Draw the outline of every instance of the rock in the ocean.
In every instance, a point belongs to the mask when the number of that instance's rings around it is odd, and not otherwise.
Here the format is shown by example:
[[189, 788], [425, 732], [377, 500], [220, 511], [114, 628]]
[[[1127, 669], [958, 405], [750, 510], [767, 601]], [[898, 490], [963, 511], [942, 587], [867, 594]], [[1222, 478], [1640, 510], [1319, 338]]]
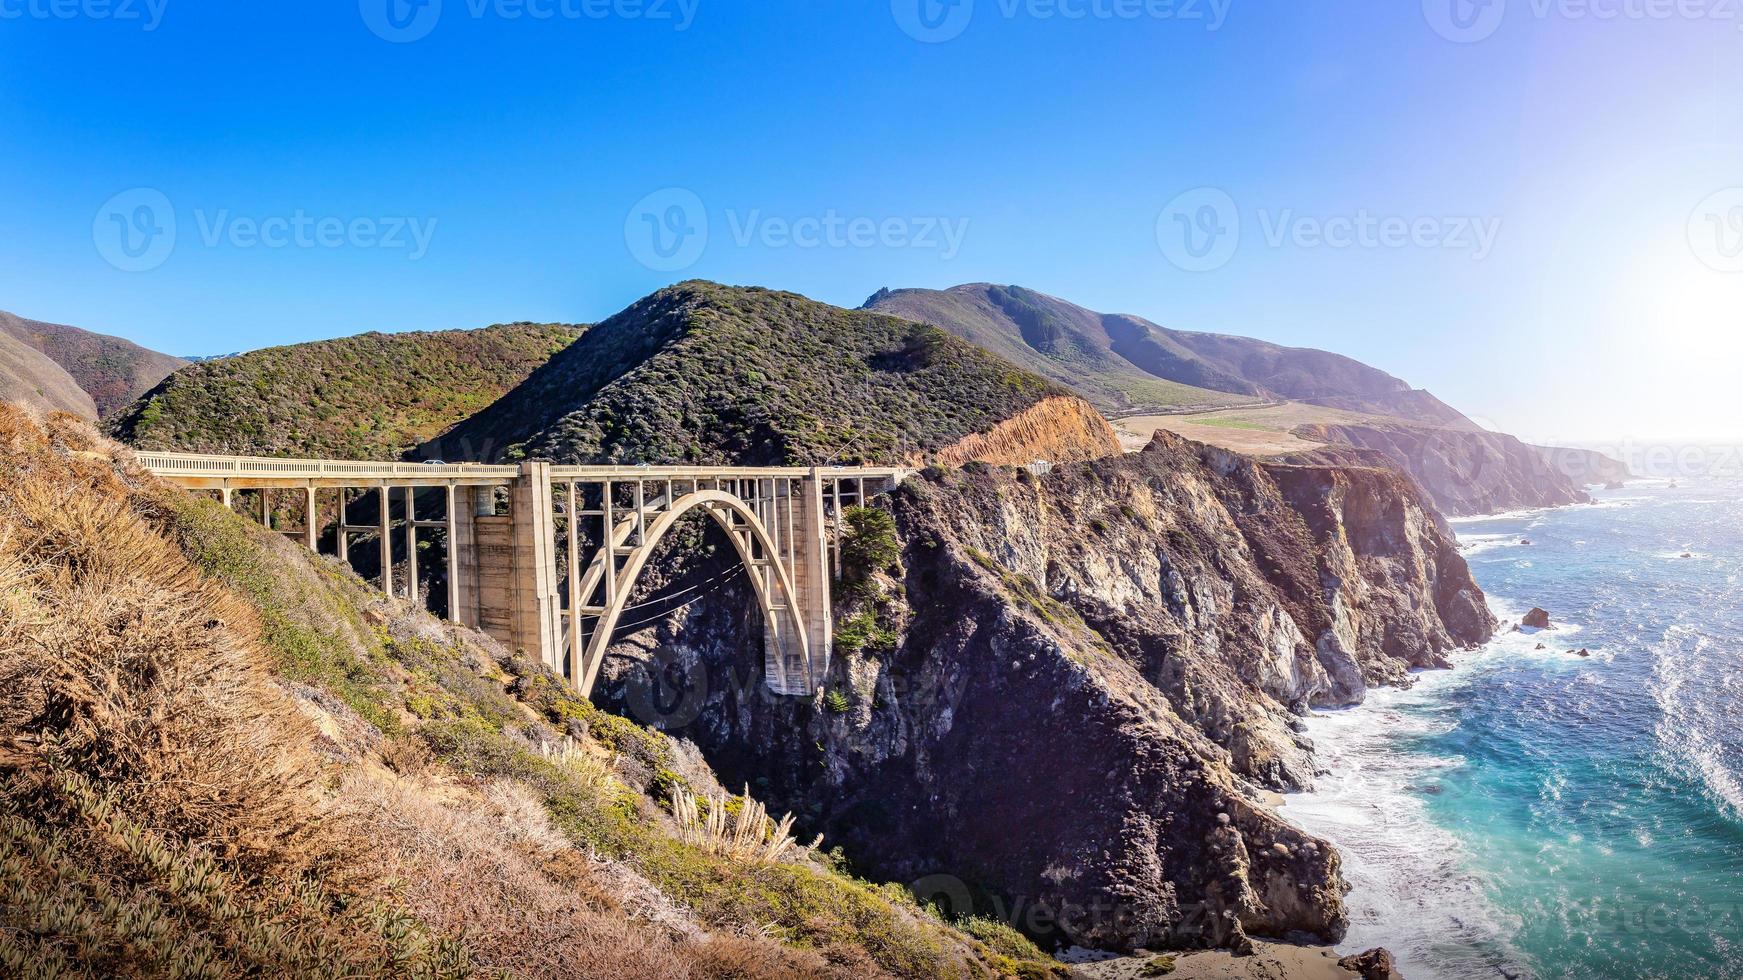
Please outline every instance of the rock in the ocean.
[[1403, 980], [1402, 974], [1398, 970], [1392, 954], [1386, 948], [1374, 948], [1359, 954], [1344, 957], [1339, 962], [1339, 966], [1356, 973], [1365, 980]]
[[1547, 649], [1546, 645], [1542, 643], [1537, 643], [1534, 649], [1537, 651], [1541, 651]]
[[1534, 607], [1521, 619], [1524, 627], [1543, 630], [1554, 629], [1548, 614], [1544, 609]]
[[1569, 652], [1577, 656], [1584, 658], [1589, 658], [1591, 655], [1588, 649], [1582, 648], [1578, 650]]
[[1530, 546], [1532, 543], [1530, 539], [1526, 538], [1522, 538], [1519, 543], [1524, 546]]

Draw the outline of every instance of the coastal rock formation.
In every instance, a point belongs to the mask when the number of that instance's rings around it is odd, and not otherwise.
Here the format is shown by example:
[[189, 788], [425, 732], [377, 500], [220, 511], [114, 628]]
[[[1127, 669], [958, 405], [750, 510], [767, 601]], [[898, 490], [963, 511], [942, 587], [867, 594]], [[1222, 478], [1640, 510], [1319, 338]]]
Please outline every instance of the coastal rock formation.
[[1553, 629], [1549, 615], [1544, 609], [1534, 607], [1523, 616], [1521, 623], [1524, 627], [1542, 630]]
[[1398, 971], [1392, 954], [1384, 948], [1375, 948], [1356, 955], [1344, 957], [1339, 961], [1339, 965], [1358, 974], [1364, 980], [1403, 980], [1403, 975]]
[[[1163, 434], [1143, 453], [1058, 469], [1046, 478], [978, 465], [914, 479], [890, 500], [901, 557], [895, 568], [850, 573], [841, 585], [836, 654], [827, 691], [814, 702], [767, 697], [746, 651], [762, 628], [737, 585], [696, 602], [670, 621], [616, 645], [602, 695], [634, 714], [651, 704], [634, 692], [645, 662], [682, 679], [671, 728], [695, 741], [728, 781], [751, 780], [878, 878], [928, 881], [983, 914], [1005, 914], [1041, 937], [1105, 948], [1243, 946], [1247, 936], [1340, 938], [1347, 924], [1337, 852], [1284, 822], [1262, 790], [1307, 786], [1314, 774], [1312, 751], [1294, 716], [1311, 705], [1352, 704], [1373, 684], [1402, 682], [1409, 667], [1443, 664], [1446, 652], [1486, 640], [1495, 626], [1445, 526], [1411, 483], [1391, 469], [1265, 464]], [[720, 564], [693, 570], [699, 580], [721, 574]]]
[[1634, 479], [1635, 475], [1627, 464], [1599, 451], [1567, 447], [1532, 447], [1544, 456], [1553, 468], [1578, 485], [1602, 485], [1609, 489], [1619, 489], [1629, 480]]
[[1473, 428], [1424, 426], [1376, 421], [1362, 424], [1308, 424], [1293, 430], [1297, 437], [1329, 445], [1310, 454], [1311, 459], [1359, 463], [1368, 458], [1350, 449], [1378, 453], [1414, 478], [1445, 514], [1459, 517], [1510, 510], [1590, 502], [1591, 497], [1538, 450], [1508, 435]]

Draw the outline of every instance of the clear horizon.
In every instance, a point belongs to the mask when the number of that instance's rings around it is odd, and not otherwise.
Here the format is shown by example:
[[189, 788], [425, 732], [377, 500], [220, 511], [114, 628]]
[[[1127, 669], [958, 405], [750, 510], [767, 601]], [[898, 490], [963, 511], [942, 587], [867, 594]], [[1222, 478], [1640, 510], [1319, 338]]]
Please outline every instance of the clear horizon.
[[979, 280], [1024, 285], [1103, 312], [1132, 313], [1172, 328], [1239, 334], [1349, 355], [1429, 390], [1483, 423], [1540, 443], [1714, 441], [1743, 436], [1733, 373], [1743, 361], [1742, 107], [1722, 87], [1743, 35], [1722, 4], [1495, 3], [1454, 21], [1439, 0], [1346, 12], [1215, 3], [868, 2], [840, 11], [787, 2], [737, 10], [700, 2], [349, 4], [287, 20], [256, 9], [0, 2], [0, 129], [11, 138], [0, 181], [8, 232], [0, 250], [0, 310], [124, 336], [165, 353], [210, 355], [375, 330], [448, 329], [515, 320], [596, 322], [656, 288], [687, 277], [768, 286], [851, 307], [882, 286], [942, 288]]

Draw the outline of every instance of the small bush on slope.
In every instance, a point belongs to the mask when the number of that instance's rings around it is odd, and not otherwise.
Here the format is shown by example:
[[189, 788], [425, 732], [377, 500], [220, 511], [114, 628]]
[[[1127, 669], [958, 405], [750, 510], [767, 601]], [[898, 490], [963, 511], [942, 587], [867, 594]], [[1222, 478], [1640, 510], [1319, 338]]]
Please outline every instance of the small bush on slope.
[[481, 969], [554, 977], [974, 976], [1050, 969], [941, 926], [895, 892], [848, 880], [806, 862], [748, 866], [684, 845], [660, 801], [705, 775], [678, 762], [668, 740], [574, 698], [549, 674], [472, 633], [447, 629], [216, 506], [161, 487], [67, 418], [40, 427], [0, 406], [0, 468], [8, 481], [0, 509], [0, 678], [27, 696], [8, 700], [0, 719], [0, 972], [24, 975], [245, 975], [459, 976]]

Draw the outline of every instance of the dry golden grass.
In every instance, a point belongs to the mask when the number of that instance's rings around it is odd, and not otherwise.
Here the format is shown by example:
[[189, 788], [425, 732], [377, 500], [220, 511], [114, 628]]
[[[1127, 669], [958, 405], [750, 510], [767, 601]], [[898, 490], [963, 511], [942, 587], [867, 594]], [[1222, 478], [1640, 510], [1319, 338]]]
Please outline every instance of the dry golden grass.
[[764, 938], [706, 933], [692, 924], [654, 922], [646, 912], [625, 907], [626, 890], [620, 880], [605, 880], [550, 824], [541, 805], [516, 783], [499, 781], [486, 785], [479, 794], [448, 802], [417, 781], [356, 774], [348, 778], [341, 794], [353, 826], [369, 829], [376, 848], [371, 857], [403, 882], [395, 892], [424, 921], [441, 931], [465, 931], [475, 964], [528, 977], [651, 980], [694, 978], [797, 978], [841, 974], [818, 956], [785, 949]]
[[55, 782], [57, 771], [73, 771], [121, 795], [130, 809], [156, 826], [238, 860], [306, 861], [316, 835], [312, 787], [318, 771], [305, 750], [312, 734], [270, 682], [260, 650], [257, 621], [248, 605], [204, 578], [120, 494], [99, 492], [55, 454], [6, 452], [7, 487], [0, 497], [0, 688], [12, 693], [0, 705], [0, 770], [10, 775], [15, 792], [31, 793]]

